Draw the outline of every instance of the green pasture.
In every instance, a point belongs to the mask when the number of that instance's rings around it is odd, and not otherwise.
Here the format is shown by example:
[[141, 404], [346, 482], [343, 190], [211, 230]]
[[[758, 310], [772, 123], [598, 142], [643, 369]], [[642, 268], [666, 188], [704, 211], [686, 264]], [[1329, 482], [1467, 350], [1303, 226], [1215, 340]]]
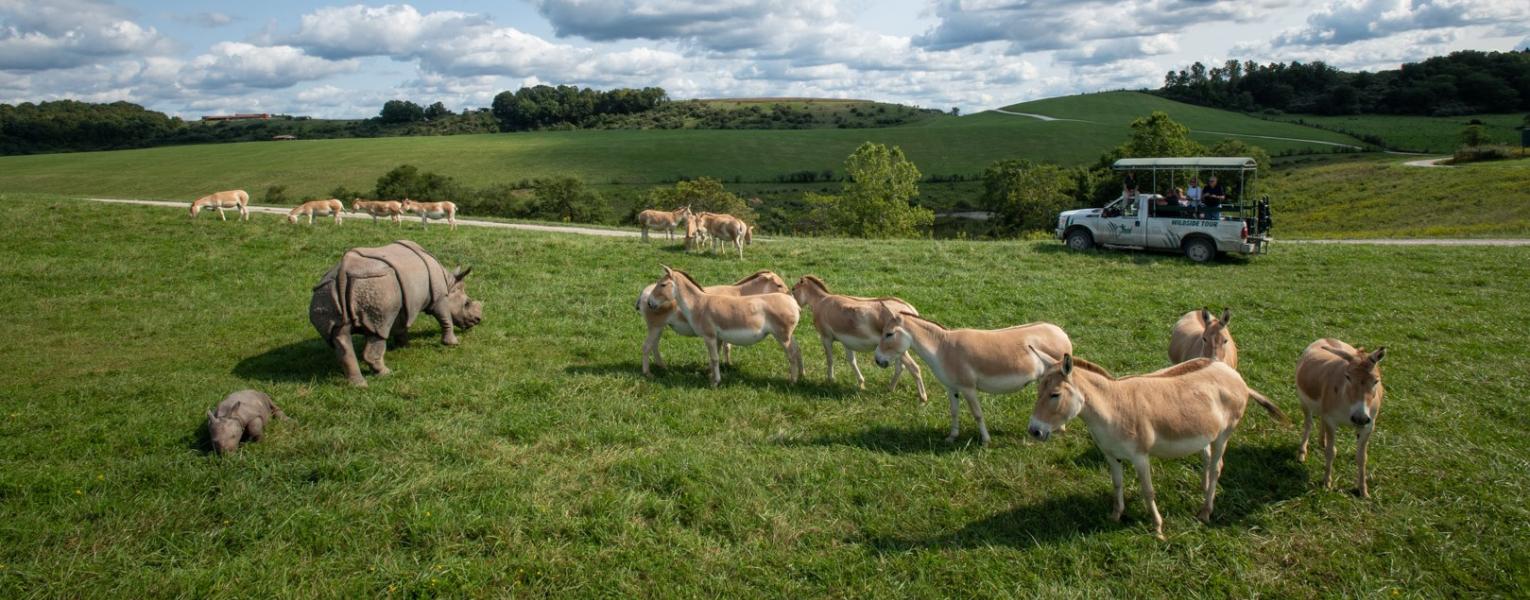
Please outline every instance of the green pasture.
[[[776, 182], [777, 177], [799, 171], [837, 170], [856, 147], [867, 141], [901, 146], [924, 174], [977, 176], [993, 160], [1021, 158], [1071, 165], [1093, 163], [1101, 153], [1127, 139], [1129, 120], [1165, 108], [1192, 128], [1356, 143], [1345, 136], [1167, 101], [1150, 95], [1124, 92], [1073, 97], [1070, 115], [1089, 114], [1095, 106], [1097, 123], [1049, 122], [992, 112], [957, 118], [936, 118], [901, 127], [865, 129], [765, 130], [611, 130], [212, 144], [104, 152], [0, 157], [0, 189], [23, 192], [189, 200], [219, 189], [243, 188], [258, 197], [271, 185], [285, 185], [290, 197], [320, 196], [341, 185], [354, 189], [371, 189], [381, 174], [405, 162], [477, 186], [548, 176], [575, 176], [590, 184], [647, 186], [683, 178], [710, 176], [729, 182]], [[1250, 139], [1271, 152], [1329, 153], [1332, 147], [1293, 142]], [[1063, 107], [1041, 103], [1036, 111]], [[1196, 135], [1214, 143], [1220, 136]]]
[[[1270, 255], [1198, 266], [1170, 255], [1065, 252], [1057, 242], [878, 241], [779, 239], [750, 246], [745, 260], [687, 254], [668, 244], [482, 229], [375, 225], [291, 226], [268, 214], [237, 224], [161, 208], [97, 205], [50, 195], [0, 195], [0, 288], [8, 302], [0, 341], [0, 597], [993, 597], [1364, 597], [1517, 596], [1530, 586], [1530, 418], [1520, 405], [1530, 387], [1525, 363], [1529, 248], [1375, 247], [1278, 244]], [[977, 448], [969, 416], [958, 444], [945, 444], [946, 408], [934, 377], [931, 404], [920, 406], [909, 386], [887, 392], [888, 373], [862, 360], [869, 388], [854, 390], [843, 362], [831, 384], [808, 316], [797, 330], [806, 355], [807, 381], [791, 385], [779, 347], [739, 348], [719, 390], [706, 386], [702, 344], [668, 334], [663, 349], [672, 366], [651, 380], [638, 374], [643, 328], [633, 301], [663, 263], [686, 269], [703, 282], [724, 282], [767, 267], [790, 279], [814, 272], [843, 294], [901, 296], [946, 325], [992, 328], [1045, 319], [1067, 329], [1080, 355], [1125, 375], [1164, 367], [1169, 328], [1189, 308], [1231, 306], [1246, 380], [1297, 416], [1291, 369], [1304, 345], [1322, 335], [1389, 349], [1384, 378], [1388, 394], [1371, 447], [1371, 500], [1354, 498], [1353, 435], [1340, 433], [1336, 489], [1320, 490], [1321, 461], [1295, 462], [1298, 427], [1251, 411], [1230, 444], [1214, 521], [1198, 523], [1200, 459], [1155, 462], [1154, 475], [1168, 541], [1153, 540], [1134, 482], [1124, 522], [1110, 522], [1110, 476], [1082, 421], [1044, 445], [1025, 438], [1034, 389], [983, 399], [994, 443]], [[486, 319], [454, 348], [441, 347], [434, 321], [422, 316], [412, 346], [387, 353], [396, 374], [350, 389], [305, 318], [311, 286], [347, 247], [384, 244], [404, 234], [451, 264], [473, 264], [468, 292], [486, 303]], [[225, 458], [204, 453], [199, 433], [203, 412], [232, 390], [265, 390], [296, 420], [269, 427], [266, 440]]]
[[1521, 133], [1516, 128], [1523, 126], [1525, 114], [1494, 114], [1441, 117], [1390, 115], [1320, 116], [1292, 114], [1273, 118], [1291, 122], [1299, 122], [1358, 135], [1370, 135], [1379, 137], [1391, 148], [1399, 150], [1430, 153], [1451, 154], [1461, 143], [1461, 132], [1475, 120], [1480, 121], [1490, 142], [1518, 147]]

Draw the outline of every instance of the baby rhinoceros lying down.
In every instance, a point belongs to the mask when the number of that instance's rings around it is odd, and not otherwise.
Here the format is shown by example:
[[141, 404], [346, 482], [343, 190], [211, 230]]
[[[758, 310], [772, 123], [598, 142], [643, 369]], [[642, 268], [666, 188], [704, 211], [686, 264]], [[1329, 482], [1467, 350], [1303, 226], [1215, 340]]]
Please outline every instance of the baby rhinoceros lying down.
[[215, 450], [220, 453], [229, 453], [237, 450], [240, 441], [247, 436], [252, 441], [257, 442], [263, 439], [264, 427], [273, 416], [286, 420], [288, 418], [266, 393], [246, 389], [229, 394], [214, 409], [207, 412], [207, 425], [210, 439]]
[[383, 360], [387, 342], [391, 336], [396, 346], [407, 344], [407, 331], [421, 312], [431, 314], [441, 324], [443, 345], [452, 346], [459, 344], [455, 329], [467, 330], [479, 323], [483, 313], [483, 303], [467, 297], [464, 281], [472, 268], [448, 272], [436, 258], [412, 241], [400, 240], [386, 246], [373, 248], [353, 248], [345, 253], [338, 264], [327, 272], [314, 288], [310, 306], [310, 322], [334, 351], [350, 383], [365, 387], [350, 337], [357, 333], [366, 337], [363, 358], [379, 376], [391, 373]]

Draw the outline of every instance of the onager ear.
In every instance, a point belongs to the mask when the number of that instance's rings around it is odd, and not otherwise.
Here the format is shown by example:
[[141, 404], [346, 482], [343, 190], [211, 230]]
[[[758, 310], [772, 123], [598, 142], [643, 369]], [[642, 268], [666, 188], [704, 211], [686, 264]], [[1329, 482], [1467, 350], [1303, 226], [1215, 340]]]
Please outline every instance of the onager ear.
[[1200, 311], [1200, 315], [1203, 326], [1210, 326], [1212, 322], [1212, 316], [1210, 312], [1209, 313], [1209, 308], [1203, 307], [1204, 308]]
[[1382, 346], [1368, 356], [1369, 360], [1374, 364], [1379, 363], [1386, 355], [1386, 346]]
[[1038, 361], [1043, 367], [1043, 371], [1050, 370], [1053, 366], [1057, 364], [1056, 360], [1051, 358], [1045, 354], [1040, 352], [1033, 345], [1027, 345], [1027, 348], [1031, 351]]
[[673, 271], [670, 267], [661, 264], [661, 269], [662, 267], [663, 271], [666, 276], [671, 275], [672, 275]]
[[1230, 320], [1230, 308], [1224, 308], [1223, 312], [1220, 319], [1224, 327]]
[[1070, 377], [1073, 369], [1073, 361], [1071, 353], [1065, 353], [1062, 362], [1062, 373], [1065, 378]]

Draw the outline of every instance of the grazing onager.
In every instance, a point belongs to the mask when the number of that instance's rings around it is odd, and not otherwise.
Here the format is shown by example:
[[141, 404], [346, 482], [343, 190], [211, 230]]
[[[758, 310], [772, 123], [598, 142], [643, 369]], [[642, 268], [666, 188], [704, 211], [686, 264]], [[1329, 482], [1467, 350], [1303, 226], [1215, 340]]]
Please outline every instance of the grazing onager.
[[465, 331], [481, 322], [484, 304], [468, 297], [465, 290], [465, 280], [472, 268], [459, 269], [454, 273], [447, 272], [437, 259], [412, 241], [400, 240], [386, 246], [374, 248], [354, 248], [346, 252], [336, 266], [330, 269], [313, 289], [310, 307], [310, 322], [334, 351], [348, 379], [355, 386], [366, 387], [352, 347], [352, 333], [364, 335], [366, 339], [363, 358], [379, 376], [391, 373], [383, 360], [389, 336], [398, 347], [407, 344], [408, 329], [421, 312], [432, 314], [441, 325], [443, 345], [458, 345], [456, 327]]
[[375, 224], [379, 217], [388, 217], [397, 225], [401, 225], [401, 218], [403, 214], [402, 202], [385, 200], [373, 201], [354, 199], [352, 203], [352, 211], [361, 212], [371, 215]]
[[326, 200], [316, 200], [305, 202], [290, 210], [287, 217], [288, 223], [297, 223], [300, 216], [307, 215], [308, 219], [308, 224], [312, 225], [315, 216], [332, 216], [334, 225], [340, 225], [342, 221], [342, 214], [344, 210], [344, 203], [337, 199], [328, 199]]
[[1375, 428], [1384, 393], [1379, 365], [1387, 353], [1384, 346], [1369, 354], [1338, 339], [1325, 338], [1310, 343], [1301, 356], [1296, 367], [1296, 383], [1305, 418], [1299, 457], [1302, 462], [1306, 460], [1309, 439], [1315, 415], [1321, 419], [1320, 442], [1325, 453], [1324, 488], [1331, 487], [1335, 449], [1335, 430], [1345, 425], [1353, 425], [1358, 433], [1356, 450], [1358, 493], [1361, 497], [1369, 497], [1367, 479], [1367, 456], [1368, 442]]
[[685, 222], [686, 229], [683, 243], [685, 251], [697, 250], [701, 250], [707, 242], [707, 234], [704, 228], [700, 227], [700, 218], [696, 216], [690, 216]]
[[1281, 421], [1285, 415], [1266, 397], [1250, 389], [1236, 370], [1225, 363], [1199, 358], [1145, 375], [1115, 378], [1102, 368], [1068, 354], [1058, 361], [1032, 348], [1034, 357], [1047, 366], [1038, 383], [1038, 397], [1027, 429], [1034, 438], [1045, 442], [1053, 430], [1080, 415], [1110, 467], [1115, 497], [1111, 520], [1119, 520], [1125, 508], [1121, 460], [1129, 461], [1138, 475], [1145, 504], [1153, 522], [1155, 535], [1162, 540], [1162, 523], [1152, 486], [1150, 457], [1177, 458], [1199, 452], [1206, 462], [1202, 480], [1204, 502], [1198, 518], [1209, 523], [1227, 444], [1243, 415], [1250, 397]]
[[[678, 310], [673, 302], [665, 302], [656, 307], [649, 305], [648, 300], [657, 284], [649, 284], [640, 294], [636, 306], [647, 324], [648, 330], [642, 349], [642, 369], [645, 376], [650, 375], [650, 355], [655, 366], [665, 368], [659, 349], [660, 338], [666, 326], [682, 336], [697, 337], [696, 333]], [[784, 281], [776, 274], [767, 270], [762, 270], [742, 279], [735, 284], [707, 286], [703, 289], [707, 294], [734, 296], [743, 296], [776, 293], [784, 294], [788, 291]], [[721, 350], [723, 361], [731, 364], [731, 353], [729, 344], [723, 343]]]
[[732, 296], [709, 294], [687, 274], [665, 266], [663, 276], [657, 281], [648, 297], [649, 306], [656, 309], [671, 301], [695, 333], [704, 340], [709, 353], [711, 386], [715, 387], [720, 384], [719, 345], [724, 343], [742, 346], [753, 345], [768, 336], [773, 337], [781, 344], [789, 363], [789, 381], [795, 383], [802, 374], [802, 361], [800, 349], [793, 338], [794, 329], [800, 317], [800, 308], [790, 295], [772, 293], [750, 296]]
[[225, 209], [238, 209], [240, 216], [240, 220], [248, 221], [249, 217], [248, 205], [250, 196], [243, 190], [229, 190], [214, 193], [195, 200], [190, 206], [190, 217], [194, 219], [198, 216], [199, 212], [206, 210], [217, 210], [221, 220], [226, 220]]
[[206, 412], [209, 437], [215, 450], [220, 453], [228, 453], [236, 450], [240, 441], [246, 437], [256, 443], [263, 439], [264, 427], [273, 416], [285, 420], [289, 418], [274, 403], [267, 394], [253, 390], [246, 389], [229, 394], [213, 409]]
[[979, 431], [981, 441], [985, 446], [991, 439], [977, 395], [979, 391], [1002, 394], [1018, 391], [1043, 374], [1044, 366], [1027, 348], [1033, 346], [1052, 356], [1060, 357], [1072, 351], [1071, 341], [1062, 329], [1050, 323], [1034, 323], [995, 330], [949, 329], [911, 312], [891, 313], [883, 317], [882, 337], [875, 351], [876, 365], [886, 368], [911, 348], [923, 359], [946, 389], [949, 400], [951, 425], [947, 441], [953, 443], [959, 434], [960, 397], [965, 398]]
[[736, 247], [740, 259], [743, 259], [743, 245], [752, 243], [752, 228], [741, 219], [731, 215], [714, 213], [701, 213], [699, 216], [701, 228], [705, 230], [707, 238], [711, 241], [712, 249], [715, 254], [719, 244], [726, 242], [732, 243]]
[[[827, 378], [831, 383], [834, 379], [834, 358], [833, 345], [837, 340], [844, 346], [860, 389], [865, 389], [865, 378], [858, 365], [856, 352], [874, 352], [880, 341], [885, 318], [899, 312], [919, 313], [912, 305], [896, 297], [864, 298], [832, 294], [821, 279], [812, 275], [804, 275], [790, 290], [800, 306], [811, 309], [814, 317], [813, 321], [825, 350]], [[906, 351], [894, 366], [889, 391], [895, 391], [903, 369], [910, 369], [915, 380], [920, 403], [926, 403], [928, 398], [921, 369]]]
[[1176, 364], [1196, 358], [1208, 358], [1226, 363], [1236, 370], [1238, 366], [1238, 353], [1236, 344], [1227, 326], [1230, 319], [1230, 309], [1225, 308], [1219, 320], [1207, 308], [1202, 309], [1188, 312], [1181, 317], [1172, 330], [1169, 354], [1172, 363]]
[[641, 228], [643, 242], [649, 241], [649, 229], [666, 231], [667, 239], [672, 241], [675, 229], [681, 222], [689, 222], [693, 218], [689, 205], [671, 211], [664, 211], [653, 209], [643, 210], [637, 215], [636, 219]]
[[429, 202], [418, 202], [406, 198], [402, 203], [402, 211], [419, 214], [421, 218], [422, 227], [427, 226], [430, 219], [445, 219], [449, 224], [451, 230], [455, 230], [457, 223], [455, 219], [457, 208], [455, 204], [449, 201]]

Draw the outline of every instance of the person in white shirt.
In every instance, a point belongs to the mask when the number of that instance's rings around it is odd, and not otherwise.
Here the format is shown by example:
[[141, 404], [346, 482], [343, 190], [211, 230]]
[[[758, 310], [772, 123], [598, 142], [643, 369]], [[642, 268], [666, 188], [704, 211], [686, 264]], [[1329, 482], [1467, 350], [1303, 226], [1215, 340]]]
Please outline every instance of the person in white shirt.
[[1198, 207], [1201, 203], [1201, 186], [1198, 178], [1192, 178], [1189, 187], [1186, 191], [1185, 196], [1189, 200], [1189, 206]]

